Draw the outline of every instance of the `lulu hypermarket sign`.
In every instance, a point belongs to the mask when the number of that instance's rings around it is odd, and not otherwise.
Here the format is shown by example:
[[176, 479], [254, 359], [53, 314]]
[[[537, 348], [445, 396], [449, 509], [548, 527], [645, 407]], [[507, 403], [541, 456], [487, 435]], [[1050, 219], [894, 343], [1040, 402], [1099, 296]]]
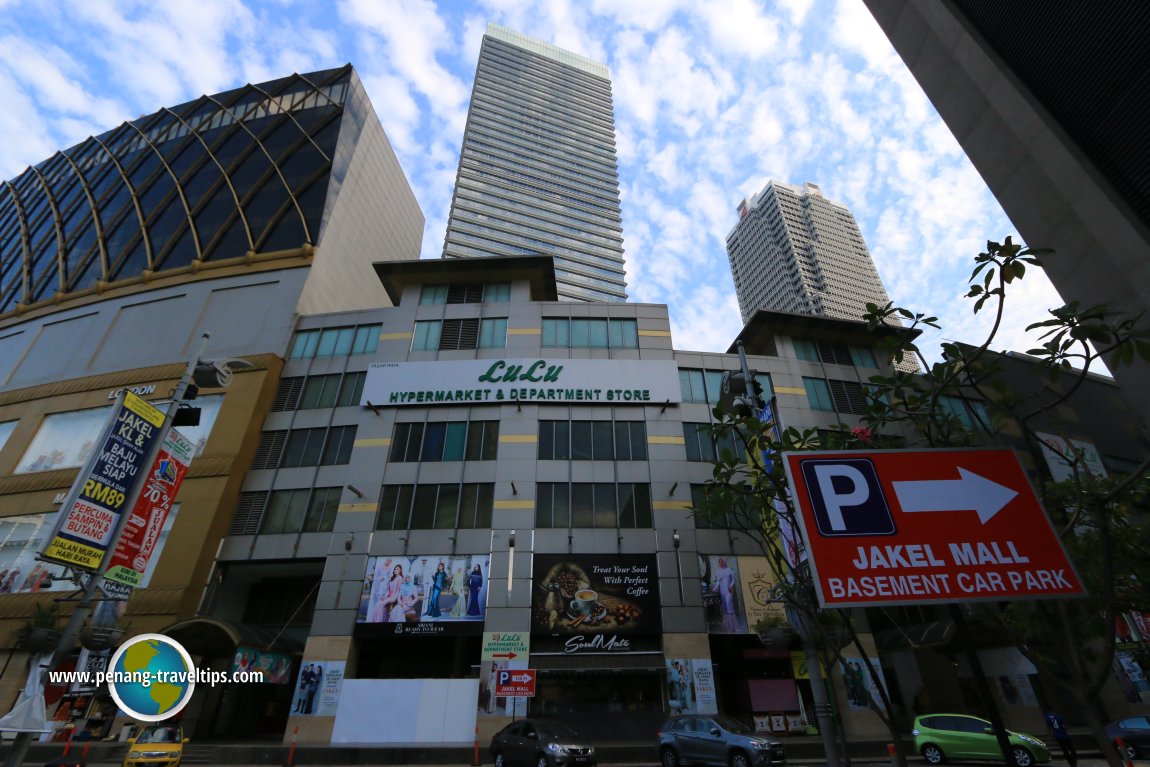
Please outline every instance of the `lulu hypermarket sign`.
[[681, 399], [677, 364], [669, 360], [536, 359], [497, 359], [376, 363], [369, 367], [360, 405], [389, 406], [494, 403], [512, 401], [614, 404], [679, 403]]

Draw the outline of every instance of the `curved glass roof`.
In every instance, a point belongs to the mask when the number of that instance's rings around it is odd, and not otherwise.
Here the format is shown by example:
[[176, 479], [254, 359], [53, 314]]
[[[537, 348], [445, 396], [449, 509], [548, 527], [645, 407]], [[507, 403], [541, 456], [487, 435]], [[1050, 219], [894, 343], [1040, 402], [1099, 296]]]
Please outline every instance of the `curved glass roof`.
[[[207, 96], [132, 121], [56, 154], [8, 181], [0, 182], [0, 315], [108, 283], [244, 255], [301, 248], [318, 240], [346, 104], [356, 110], [362, 88], [350, 65], [341, 68], [285, 78]], [[345, 130], [344, 141], [356, 139]]]

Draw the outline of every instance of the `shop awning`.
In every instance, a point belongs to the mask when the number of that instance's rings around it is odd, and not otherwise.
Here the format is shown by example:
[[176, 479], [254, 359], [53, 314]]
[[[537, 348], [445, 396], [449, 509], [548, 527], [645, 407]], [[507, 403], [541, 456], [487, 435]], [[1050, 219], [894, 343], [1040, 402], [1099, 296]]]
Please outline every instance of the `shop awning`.
[[794, 681], [789, 679], [780, 680], [751, 680], [747, 682], [750, 694], [752, 711], [759, 713], [800, 711], [797, 689]]

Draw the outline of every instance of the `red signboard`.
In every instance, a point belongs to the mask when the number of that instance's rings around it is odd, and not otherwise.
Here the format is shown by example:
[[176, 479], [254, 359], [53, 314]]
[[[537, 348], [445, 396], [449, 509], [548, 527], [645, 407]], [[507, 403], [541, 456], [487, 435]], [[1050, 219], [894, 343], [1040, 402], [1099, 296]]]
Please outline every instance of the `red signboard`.
[[145, 484], [131, 513], [109, 561], [108, 569], [104, 574], [105, 579], [133, 587], [139, 586], [152, 557], [159, 554], [156, 550], [163, 527], [194, 454], [194, 445], [175, 429], [171, 428], [145, 480]]
[[918, 451], [818, 452], [788, 453], [784, 457], [821, 604], [830, 607], [937, 602], [996, 601], [1084, 595], [1084, 589], [1012, 450], [947, 450]]
[[535, 697], [536, 670], [514, 670], [508, 669], [497, 671], [497, 675], [494, 693], [496, 697]]

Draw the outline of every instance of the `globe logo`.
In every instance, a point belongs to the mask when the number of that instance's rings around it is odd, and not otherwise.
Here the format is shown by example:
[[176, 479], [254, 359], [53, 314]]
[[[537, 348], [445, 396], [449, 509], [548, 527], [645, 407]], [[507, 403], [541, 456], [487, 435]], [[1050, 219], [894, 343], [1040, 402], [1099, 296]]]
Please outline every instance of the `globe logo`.
[[195, 687], [196, 669], [189, 654], [179, 643], [168, 637], [157, 634], [144, 634], [135, 636], [120, 646], [110, 660], [108, 687], [110, 694], [121, 710], [138, 720], [148, 722], [162, 721], [179, 713], [189, 702]]

